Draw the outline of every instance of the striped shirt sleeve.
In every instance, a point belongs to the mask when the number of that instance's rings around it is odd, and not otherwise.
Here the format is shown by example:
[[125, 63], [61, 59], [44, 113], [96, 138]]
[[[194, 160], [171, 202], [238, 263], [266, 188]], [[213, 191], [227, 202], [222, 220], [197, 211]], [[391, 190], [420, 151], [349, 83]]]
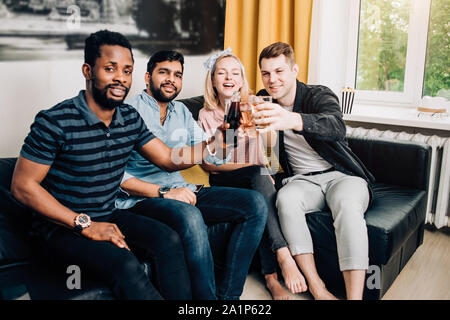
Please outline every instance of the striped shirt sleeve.
[[29, 160], [46, 165], [51, 165], [64, 142], [64, 133], [54, 120], [53, 121], [45, 111], [41, 111], [36, 116], [29, 133], [25, 140], [21, 150], [20, 155]]

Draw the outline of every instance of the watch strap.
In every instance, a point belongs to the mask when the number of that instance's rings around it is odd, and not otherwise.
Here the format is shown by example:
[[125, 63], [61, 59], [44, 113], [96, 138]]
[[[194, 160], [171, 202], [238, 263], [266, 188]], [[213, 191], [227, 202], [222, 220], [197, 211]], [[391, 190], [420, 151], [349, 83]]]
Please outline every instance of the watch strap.
[[74, 234], [78, 236], [82, 236], [82, 234], [83, 228], [79, 225], [75, 225], [75, 226], [72, 230]]
[[172, 188], [166, 187], [161, 187], [158, 189], [158, 193], [160, 198], [164, 198], [164, 194], [168, 193], [171, 189]]

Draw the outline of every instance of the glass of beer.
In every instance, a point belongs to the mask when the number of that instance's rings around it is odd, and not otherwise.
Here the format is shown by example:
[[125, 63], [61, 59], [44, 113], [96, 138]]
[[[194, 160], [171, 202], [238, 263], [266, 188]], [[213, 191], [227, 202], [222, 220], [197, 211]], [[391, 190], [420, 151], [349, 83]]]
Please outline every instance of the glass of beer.
[[251, 97], [247, 98], [249, 99], [241, 99], [240, 104], [240, 108], [242, 123], [242, 127], [246, 135], [253, 138], [257, 136], [257, 134], [253, 120], [253, 115], [251, 102]]
[[[253, 114], [258, 111], [254, 108], [258, 105], [266, 103], [272, 103], [272, 96], [251, 96], [250, 98], [250, 102], [252, 113]], [[256, 129], [263, 129], [268, 125], [266, 124], [261, 124], [256, 126]]]

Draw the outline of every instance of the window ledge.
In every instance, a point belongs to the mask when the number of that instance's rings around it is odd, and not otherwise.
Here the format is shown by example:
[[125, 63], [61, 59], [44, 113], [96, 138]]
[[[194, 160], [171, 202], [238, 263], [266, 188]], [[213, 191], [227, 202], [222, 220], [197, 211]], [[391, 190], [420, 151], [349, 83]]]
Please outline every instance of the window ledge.
[[424, 128], [443, 130], [450, 130], [450, 116], [439, 118], [435, 118], [428, 115], [418, 116], [418, 111], [414, 108], [399, 107], [379, 106], [356, 104], [353, 107], [351, 114], [344, 114], [344, 120], [362, 122], [383, 124], [401, 126]]

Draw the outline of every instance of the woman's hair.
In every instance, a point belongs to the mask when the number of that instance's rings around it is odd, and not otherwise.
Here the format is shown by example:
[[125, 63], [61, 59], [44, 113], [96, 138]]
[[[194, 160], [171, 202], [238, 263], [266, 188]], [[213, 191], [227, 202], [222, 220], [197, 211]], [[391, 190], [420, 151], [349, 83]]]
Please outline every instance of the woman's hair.
[[241, 75], [243, 79], [243, 84], [240, 89], [241, 97], [245, 97], [249, 95], [249, 88], [247, 80], [245, 76], [244, 68], [239, 58], [233, 54], [228, 53], [223, 55], [222, 55], [215, 61], [214, 65], [211, 70], [208, 70], [205, 82], [205, 88], [204, 97], [205, 101], [204, 106], [207, 109], [212, 110], [218, 108], [220, 104], [220, 102], [217, 91], [213, 86], [213, 79], [216, 69], [217, 63], [225, 58], [230, 57], [234, 58], [240, 64], [241, 68]]

